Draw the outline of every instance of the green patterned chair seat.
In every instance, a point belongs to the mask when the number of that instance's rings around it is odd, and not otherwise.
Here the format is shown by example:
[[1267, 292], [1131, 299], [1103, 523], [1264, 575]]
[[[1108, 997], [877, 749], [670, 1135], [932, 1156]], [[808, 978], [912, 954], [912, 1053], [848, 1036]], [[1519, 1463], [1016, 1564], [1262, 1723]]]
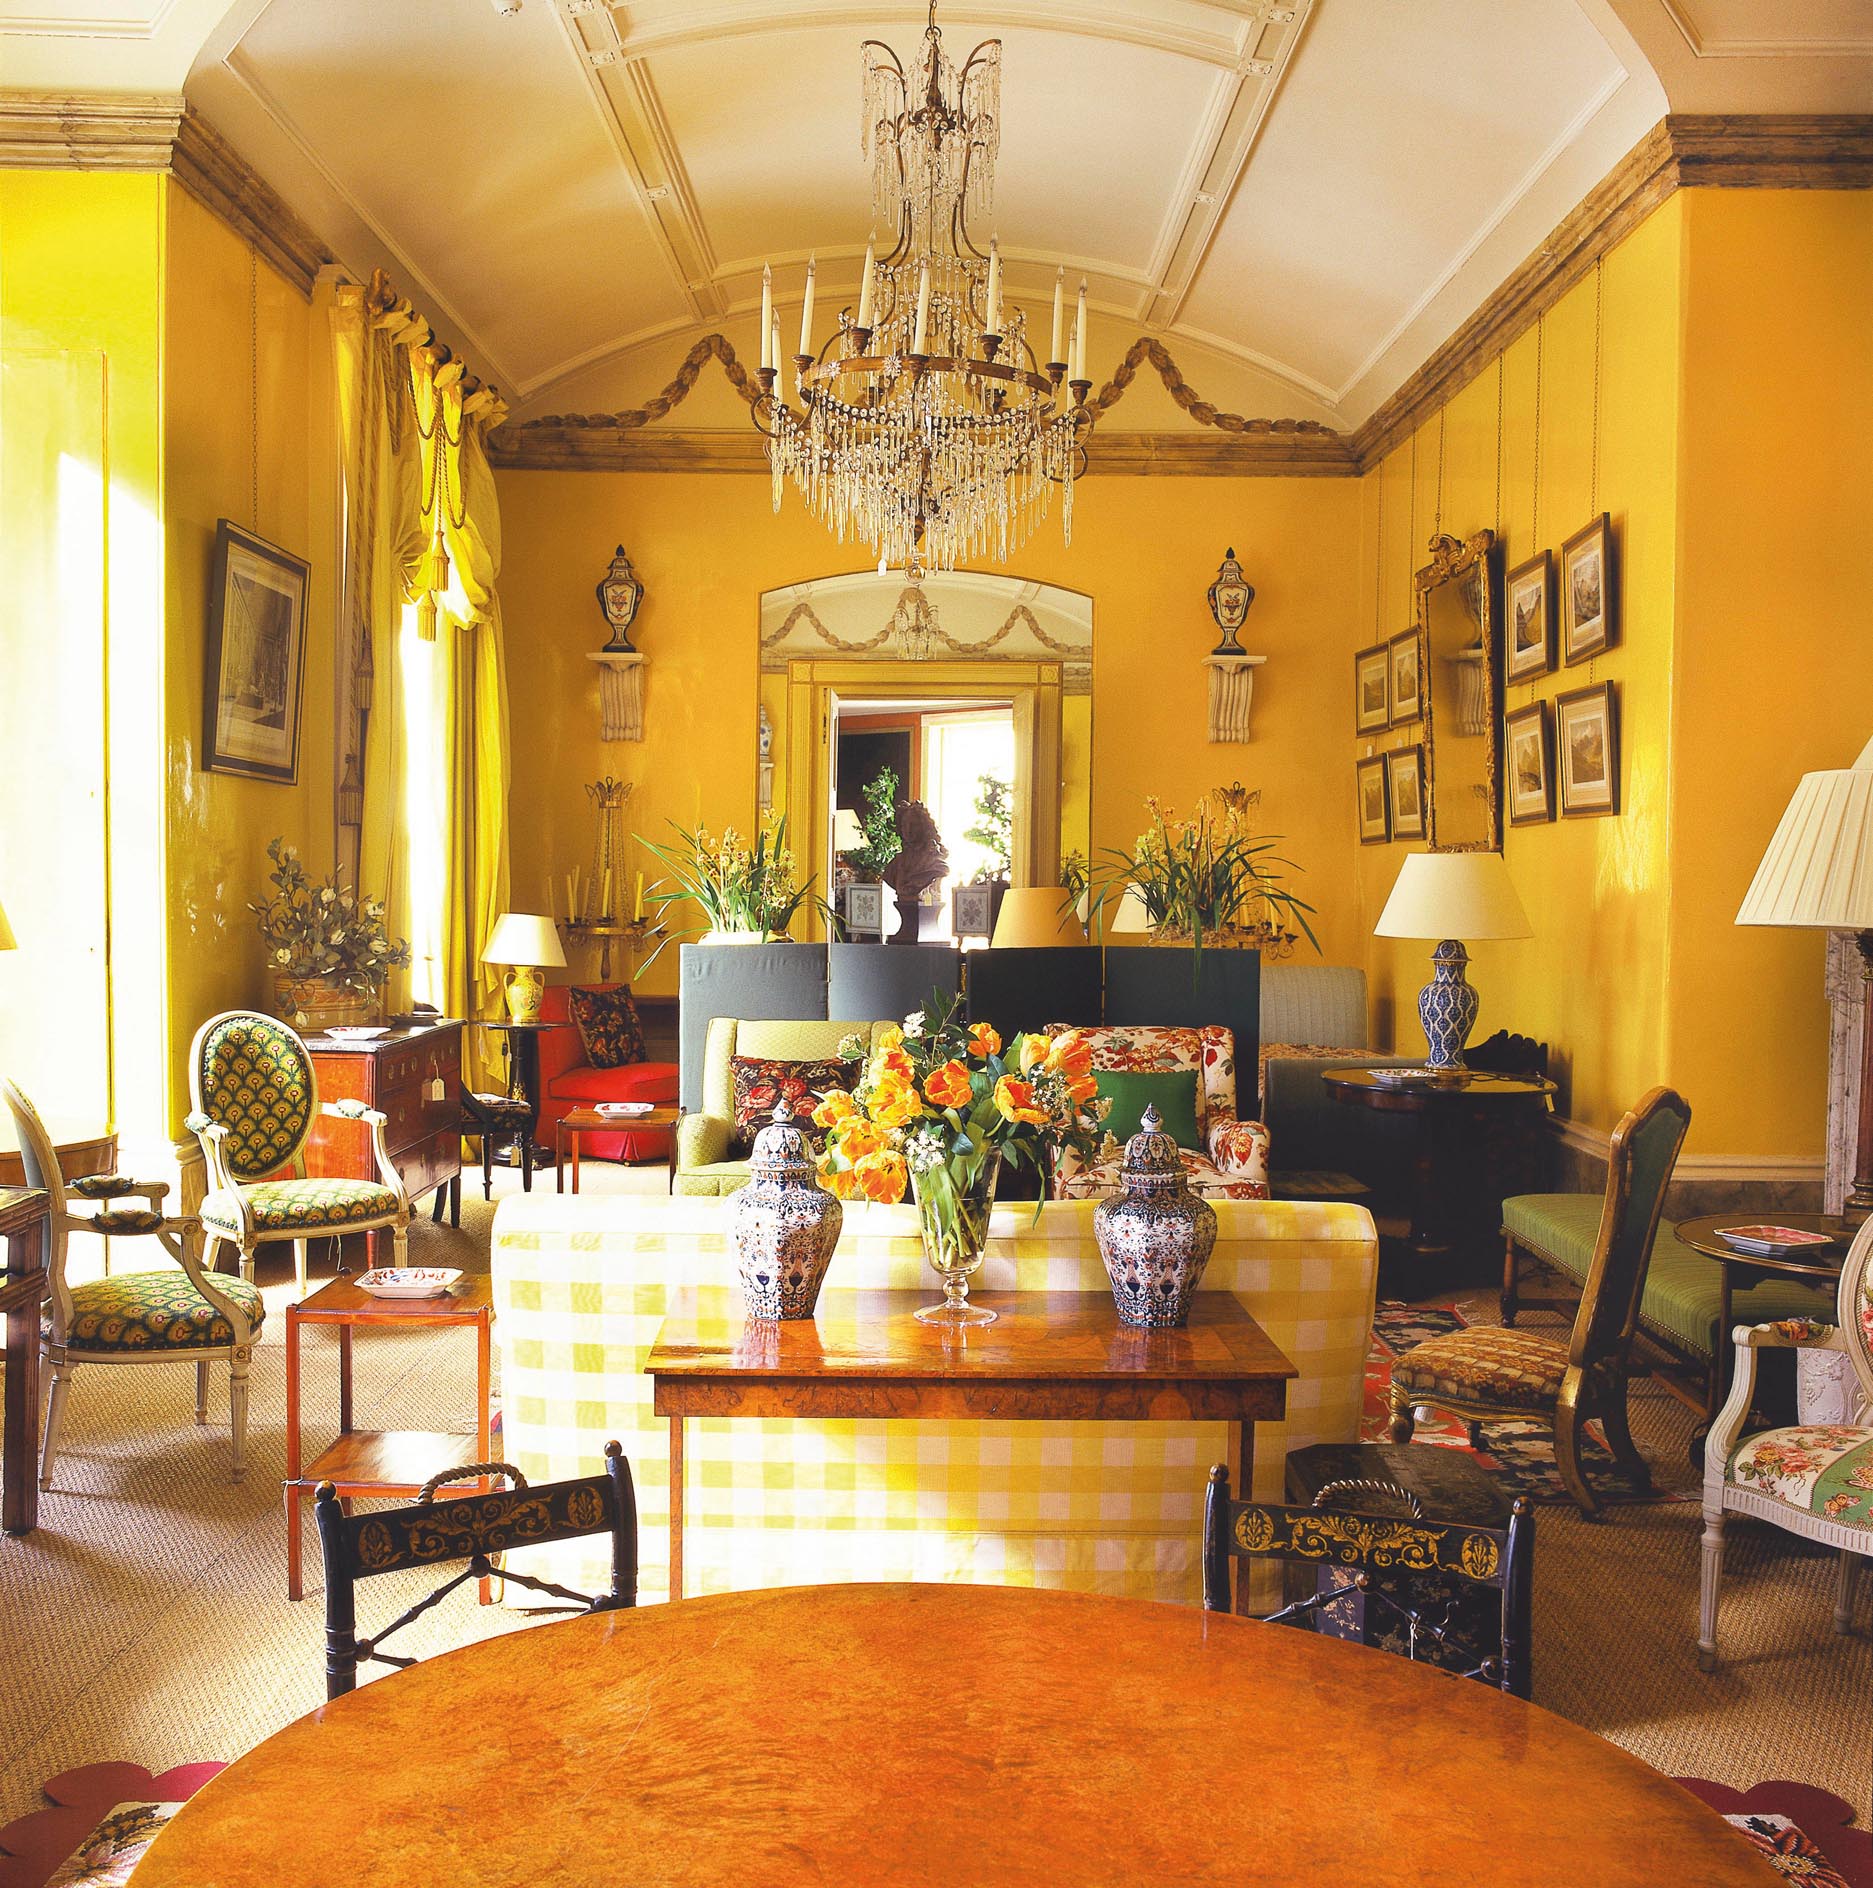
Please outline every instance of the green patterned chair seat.
[[[395, 1190], [379, 1182], [345, 1178], [313, 1178], [266, 1182], [244, 1188], [241, 1194], [257, 1234], [313, 1234], [370, 1222], [396, 1219], [400, 1207]], [[240, 1204], [232, 1194], [217, 1191], [205, 1197], [198, 1214], [205, 1229], [238, 1240], [241, 1224]]]
[[1567, 1350], [1554, 1340], [1515, 1329], [1474, 1327], [1419, 1343], [1393, 1362], [1393, 1387], [1462, 1407], [1478, 1405], [1529, 1410], [1551, 1416], [1567, 1366]]
[[751, 1164], [744, 1160], [729, 1160], [680, 1169], [675, 1174], [672, 1191], [680, 1195], [717, 1197], [730, 1195], [748, 1184], [752, 1177]]
[[[69, 1352], [180, 1351], [231, 1345], [234, 1335], [228, 1319], [207, 1301], [180, 1269], [121, 1274], [74, 1287], [67, 1347]], [[215, 1287], [245, 1312], [257, 1333], [264, 1319], [264, 1304], [258, 1287], [232, 1276], [215, 1276]]]
[[[1720, 1343], [1721, 1280], [1718, 1262], [1679, 1241], [1670, 1226], [1660, 1223], [1641, 1300], [1640, 1328], [1689, 1355], [1708, 1360], [1716, 1354]], [[1603, 1205], [1600, 1194], [1530, 1194], [1503, 1201], [1502, 1229], [1577, 1283], [1585, 1283]], [[1749, 1324], [1830, 1317], [1832, 1297], [1791, 1280], [1769, 1280], [1734, 1293], [1732, 1322]]]
[[120, 1208], [100, 1212], [89, 1217], [88, 1229], [105, 1234], [146, 1234], [158, 1231], [164, 1224], [164, 1217], [160, 1212], [146, 1208]]
[[1873, 1527], [1873, 1429], [1844, 1424], [1810, 1424], [1759, 1432], [1748, 1436], [1733, 1453], [1726, 1470], [1726, 1480], [1832, 1522]]

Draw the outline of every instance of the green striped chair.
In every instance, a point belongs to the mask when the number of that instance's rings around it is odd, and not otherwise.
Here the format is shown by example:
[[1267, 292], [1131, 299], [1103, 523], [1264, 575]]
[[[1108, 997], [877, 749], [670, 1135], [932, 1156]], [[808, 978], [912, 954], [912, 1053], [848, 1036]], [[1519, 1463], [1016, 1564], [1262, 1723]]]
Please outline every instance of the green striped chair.
[[[320, 1105], [313, 1063], [303, 1041], [287, 1023], [261, 1013], [234, 1010], [210, 1018], [196, 1033], [188, 1060], [193, 1111], [185, 1123], [198, 1138], [207, 1167], [209, 1190], [198, 1209], [209, 1269], [215, 1266], [217, 1242], [232, 1245], [239, 1251], [241, 1277], [253, 1281], [255, 1253], [262, 1245], [292, 1242], [298, 1297], [306, 1296], [308, 1241], [390, 1227], [397, 1266], [405, 1264], [412, 1203], [385, 1143], [386, 1115], [353, 1099]], [[306, 1177], [303, 1155], [314, 1119], [321, 1113], [364, 1122], [371, 1128], [377, 1178]]]

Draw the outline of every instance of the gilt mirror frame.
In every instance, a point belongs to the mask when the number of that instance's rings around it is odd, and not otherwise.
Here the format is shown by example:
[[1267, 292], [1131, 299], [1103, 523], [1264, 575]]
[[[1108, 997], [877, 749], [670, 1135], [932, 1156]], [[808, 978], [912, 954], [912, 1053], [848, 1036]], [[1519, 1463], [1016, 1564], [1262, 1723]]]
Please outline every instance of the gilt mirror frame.
[[[1429, 847], [1439, 851], [1500, 850], [1502, 842], [1501, 795], [1501, 719], [1503, 692], [1501, 618], [1501, 554], [1493, 530], [1484, 529], [1463, 540], [1440, 532], [1429, 541], [1430, 563], [1415, 572], [1416, 616], [1422, 644], [1423, 784]], [[1453, 737], [1458, 701], [1442, 672], [1449, 658], [1441, 656], [1433, 635], [1432, 608], [1435, 593], [1450, 584], [1474, 588], [1474, 600], [1465, 600], [1466, 611], [1473, 612], [1480, 643], [1481, 701], [1470, 705], [1483, 745], [1483, 796], [1486, 830], [1483, 837], [1451, 836], [1464, 830], [1447, 801], [1440, 809], [1440, 774], [1447, 793], [1454, 783], [1443, 748]]]

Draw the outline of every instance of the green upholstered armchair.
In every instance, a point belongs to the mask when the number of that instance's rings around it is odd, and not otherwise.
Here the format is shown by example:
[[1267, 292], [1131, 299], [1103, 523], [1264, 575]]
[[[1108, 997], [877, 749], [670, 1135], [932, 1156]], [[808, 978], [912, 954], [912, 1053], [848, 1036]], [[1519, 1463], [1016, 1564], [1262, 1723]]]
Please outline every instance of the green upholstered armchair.
[[[387, 1116], [354, 1100], [319, 1104], [314, 1066], [302, 1038], [284, 1022], [257, 1012], [235, 1011], [214, 1016], [197, 1031], [189, 1056], [192, 1111], [185, 1124], [198, 1136], [206, 1163], [209, 1189], [198, 1210], [209, 1269], [216, 1264], [216, 1241], [238, 1248], [242, 1279], [252, 1282], [255, 1252], [262, 1244], [293, 1242], [298, 1296], [306, 1296], [308, 1241], [386, 1227], [392, 1228], [396, 1265], [404, 1265], [412, 1207], [402, 1179], [389, 1157], [384, 1136]], [[322, 1112], [370, 1125], [378, 1178], [305, 1177], [304, 1152], [313, 1121]], [[293, 1178], [270, 1178], [289, 1168]]]
[[728, 1195], [747, 1183], [750, 1176], [747, 1158], [733, 1155], [733, 1098], [732, 1059], [738, 1055], [791, 1060], [816, 1059], [837, 1056], [841, 1043], [856, 1033], [871, 1042], [884, 1022], [816, 1020], [742, 1020], [715, 1016], [708, 1024], [703, 1056], [701, 1109], [681, 1116], [676, 1129], [671, 1191], [681, 1195]]

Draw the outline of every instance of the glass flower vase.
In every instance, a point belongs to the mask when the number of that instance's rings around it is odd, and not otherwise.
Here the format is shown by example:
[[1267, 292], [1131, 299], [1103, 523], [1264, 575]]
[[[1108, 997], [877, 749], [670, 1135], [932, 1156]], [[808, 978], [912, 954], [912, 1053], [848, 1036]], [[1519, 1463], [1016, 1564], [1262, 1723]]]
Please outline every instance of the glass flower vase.
[[1001, 1160], [999, 1151], [991, 1152], [971, 1176], [959, 1181], [953, 1161], [923, 1173], [912, 1171], [912, 1186], [924, 1252], [929, 1264], [943, 1282], [944, 1299], [920, 1308], [915, 1315], [926, 1322], [955, 1326], [992, 1323], [997, 1315], [992, 1309], [969, 1302], [969, 1281], [982, 1265], [995, 1186]]

